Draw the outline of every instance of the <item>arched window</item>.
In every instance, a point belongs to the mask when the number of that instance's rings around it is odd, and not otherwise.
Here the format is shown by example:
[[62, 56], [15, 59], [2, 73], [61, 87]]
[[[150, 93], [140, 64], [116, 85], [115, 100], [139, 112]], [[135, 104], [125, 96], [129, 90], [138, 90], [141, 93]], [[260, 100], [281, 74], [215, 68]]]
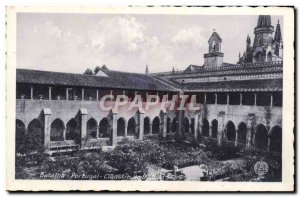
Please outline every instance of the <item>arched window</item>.
[[123, 118], [119, 118], [117, 122], [117, 136], [125, 136], [125, 120]]
[[66, 130], [66, 140], [76, 140], [80, 138], [81, 137], [80, 134], [80, 130], [79, 125], [75, 119], [73, 117], [72, 119], [68, 121]]
[[256, 53], [255, 57], [255, 61], [256, 63], [260, 63], [263, 62], [263, 58], [262, 51], [261, 53], [260, 51]]
[[184, 127], [184, 133], [189, 133], [189, 119], [188, 118], [184, 118], [183, 129]]
[[272, 53], [270, 51], [267, 56], [267, 62], [272, 62]]
[[214, 119], [212, 122], [212, 138], [215, 138], [216, 140], [218, 133], [218, 121]]
[[166, 132], [169, 133], [171, 132], [171, 119], [169, 116], [167, 119], [167, 127]]
[[207, 119], [203, 119], [202, 122], [203, 123], [202, 128], [203, 136], [205, 137], [209, 137], [209, 123]]
[[51, 124], [50, 135], [50, 141], [64, 141], [64, 133], [65, 127], [63, 121], [59, 119], [55, 119]]
[[28, 143], [30, 143], [29, 147], [30, 147], [31, 150], [38, 150], [43, 146], [44, 142], [44, 134], [43, 127], [40, 121], [36, 119], [34, 119], [29, 123], [27, 129], [28, 127], [28, 133], [29, 139]]
[[107, 118], [103, 118], [100, 122], [99, 127], [99, 138], [106, 138], [111, 136], [111, 127]]
[[193, 135], [195, 132], [195, 120], [193, 117], [191, 120], [191, 131]]
[[97, 123], [95, 119], [92, 118], [88, 120], [87, 123], [87, 137], [90, 138], [97, 138]]
[[160, 131], [160, 121], [159, 117], [155, 117], [153, 120], [152, 127], [152, 134], [158, 134]]
[[238, 143], [242, 144], [246, 144], [247, 127], [247, 125], [243, 122], [241, 122], [238, 127]]
[[278, 126], [276, 126], [271, 129], [270, 138], [270, 145], [269, 150], [271, 151], [280, 152], [281, 154], [282, 150], [282, 128]]
[[268, 145], [268, 132], [265, 126], [261, 124], [259, 124], [256, 128], [256, 130], [254, 139], [254, 143], [255, 147], [262, 150], [266, 150]]
[[149, 117], [145, 117], [144, 120], [144, 135], [148, 135], [150, 132], [150, 118]]
[[172, 121], [172, 132], [175, 133], [176, 133], [177, 127], [177, 118], [175, 117]]
[[16, 147], [16, 152], [18, 153], [23, 152], [22, 150], [25, 145], [26, 147], [26, 138], [25, 140], [26, 136], [25, 137], [26, 133], [26, 128], [24, 123], [20, 120], [16, 119], [16, 136], [15, 140], [16, 139], [15, 143]]
[[235, 126], [233, 122], [231, 121], [229, 121], [226, 126], [226, 130], [227, 140], [228, 141], [234, 142], [235, 141], [236, 133]]
[[133, 117], [129, 119], [127, 129], [127, 135], [130, 136], [138, 136], [138, 130], [137, 132], [136, 122], [134, 118]]

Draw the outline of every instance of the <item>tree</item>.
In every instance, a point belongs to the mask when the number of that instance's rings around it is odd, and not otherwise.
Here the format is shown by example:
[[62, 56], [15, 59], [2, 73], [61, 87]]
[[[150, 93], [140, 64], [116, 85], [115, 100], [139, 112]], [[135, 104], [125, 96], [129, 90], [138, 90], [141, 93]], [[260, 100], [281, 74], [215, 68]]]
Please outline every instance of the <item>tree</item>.
[[96, 66], [94, 69], [94, 74], [97, 74], [100, 69], [101, 69], [100, 66]]
[[89, 68], [85, 70], [87, 71], [84, 72], [84, 74], [89, 75], [93, 75], [93, 71]]

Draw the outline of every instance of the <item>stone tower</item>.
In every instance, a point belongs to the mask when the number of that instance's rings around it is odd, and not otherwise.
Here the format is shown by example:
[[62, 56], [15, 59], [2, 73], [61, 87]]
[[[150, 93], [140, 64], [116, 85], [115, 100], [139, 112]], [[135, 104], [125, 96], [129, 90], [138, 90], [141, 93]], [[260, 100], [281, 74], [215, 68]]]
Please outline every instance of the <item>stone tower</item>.
[[274, 54], [278, 56], [279, 58], [281, 57], [282, 59], [283, 53], [283, 45], [281, 33], [281, 28], [279, 23], [279, 19], [276, 27], [276, 29], [274, 39], [273, 48], [274, 46]]
[[209, 53], [204, 54], [204, 66], [215, 67], [222, 66], [223, 62], [223, 59], [224, 55], [221, 51], [221, 46], [222, 40], [220, 36], [215, 32], [214, 31], [208, 41], [209, 47]]
[[272, 49], [272, 45], [273, 41], [272, 34], [274, 32], [274, 28], [271, 24], [271, 16], [269, 15], [259, 15], [258, 21], [257, 23], [257, 27], [255, 27], [254, 32], [255, 36], [253, 46], [253, 62], [255, 63], [264, 62], [268, 62], [272, 61], [272, 55], [273, 57]]

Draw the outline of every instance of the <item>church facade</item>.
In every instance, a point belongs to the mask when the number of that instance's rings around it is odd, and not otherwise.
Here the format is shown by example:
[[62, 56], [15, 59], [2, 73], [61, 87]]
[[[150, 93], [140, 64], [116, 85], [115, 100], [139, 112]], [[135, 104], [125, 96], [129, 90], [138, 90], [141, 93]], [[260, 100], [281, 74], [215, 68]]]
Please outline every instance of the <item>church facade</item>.
[[[77, 149], [90, 149], [116, 145], [124, 137], [134, 140], [142, 140], [151, 136], [179, 140], [193, 139], [197, 141], [202, 138], [214, 141], [220, 146], [227, 142], [233, 146], [252, 147], [266, 151], [281, 152], [282, 142], [282, 110], [283, 48], [280, 25], [277, 25], [274, 37], [273, 36], [274, 28], [271, 24], [271, 18], [267, 15], [261, 15], [254, 30], [255, 38], [252, 46], [248, 35], [246, 51], [236, 64], [230, 64], [223, 61], [222, 38], [214, 31], [208, 41], [208, 53], [204, 54], [204, 65], [190, 65], [185, 70], [156, 73], [150, 73], [147, 65], [145, 74], [128, 73], [110, 70], [105, 67], [101, 68], [96, 75], [75, 74], [21, 69], [17, 69], [16, 98], [16, 137], [20, 138], [27, 133], [34, 132], [42, 139], [46, 153], [59, 152]], [[164, 96], [170, 101], [174, 95], [182, 96], [187, 94], [189, 100], [192, 95], [196, 95], [196, 100], [199, 110], [164, 110], [158, 105], [152, 106], [148, 111], [137, 107], [130, 110], [125, 106], [117, 110], [104, 111], [98, 106], [106, 104], [101, 99], [106, 95], [124, 95], [134, 99], [136, 95], [140, 95], [144, 104], [148, 95], [157, 95], [161, 103]], [[117, 102], [111, 99], [110, 103]], [[134, 101], [129, 99], [129, 103]]]

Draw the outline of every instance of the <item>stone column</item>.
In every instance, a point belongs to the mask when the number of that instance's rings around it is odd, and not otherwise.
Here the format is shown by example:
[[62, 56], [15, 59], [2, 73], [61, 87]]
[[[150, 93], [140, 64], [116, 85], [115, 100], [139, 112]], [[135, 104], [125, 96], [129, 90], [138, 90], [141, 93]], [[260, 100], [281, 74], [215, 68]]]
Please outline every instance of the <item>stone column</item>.
[[267, 151], [270, 151], [270, 144], [271, 140], [269, 134], [268, 136], [268, 142], [267, 147]]
[[128, 127], [128, 123], [126, 121], [125, 123], [125, 137], [127, 137]]
[[254, 94], [254, 106], [256, 106], [257, 94]]
[[229, 105], [229, 101], [230, 99], [229, 94], [226, 95], [227, 99], [226, 97], [227, 103], [227, 105]]
[[163, 137], [165, 138], [167, 135], [167, 113], [163, 113]]
[[199, 119], [199, 114], [195, 114], [194, 119], [195, 117], [194, 130], [194, 136], [197, 141], [198, 139], [198, 135], [199, 135], [198, 131]]
[[140, 111], [139, 122], [139, 139], [142, 140], [143, 140], [144, 130], [144, 113], [141, 113]]
[[217, 104], [217, 94], [215, 94], [215, 104]]
[[236, 147], [238, 144], [238, 132], [239, 131], [235, 130], [235, 143], [234, 143]]
[[207, 101], [206, 100], [207, 96], [206, 98], [206, 94], [204, 94], [204, 103], [205, 105]]
[[99, 101], [99, 90], [97, 88], [96, 93], [96, 101]]
[[99, 125], [97, 125], [96, 128], [97, 129], [96, 132], [96, 139], [100, 138], [99, 137]]
[[84, 88], [82, 88], [82, 101], [84, 101]]
[[112, 133], [111, 138], [112, 146], [115, 146], [117, 143], [117, 113], [114, 112], [113, 114], [112, 123]]
[[209, 138], [212, 138], [212, 125], [210, 125], [209, 128]]
[[30, 89], [30, 99], [33, 100], [33, 86], [31, 86]]
[[242, 105], [242, 94], [240, 94], [240, 105]]
[[50, 108], [45, 108], [43, 109], [44, 117], [44, 150], [46, 153], [50, 151], [50, 132], [51, 126], [50, 128], [51, 123], [50, 122], [50, 118], [52, 113]]
[[217, 135], [218, 145], [220, 146], [222, 145], [224, 130], [224, 119], [223, 115], [220, 115], [219, 113], [218, 118], [218, 131]]
[[52, 100], [52, 92], [51, 94], [52, 87], [49, 87], [48, 91], [49, 90], [48, 94], [49, 92], [49, 100]]
[[270, 102], [270, 107], [273, 107], [273, 95], [271, 93]]
[[82, 108], [80, 109], [81, 117], [81, 139], [85, 139], [86, 138], [87, 128], [87, 115], [88, 113], [86, 108]]
[[255, 119], [254, 115], [248, 115], [247, 126], [246, 141], [246, 148], [252, 147], [251, 146], [253, 138], [252, 140], [252, 134], [254, 119]]
[[150, 129], [149, 134], [151, 137], [152, 135], [152, 123], [149, 123], [149, 131]]

